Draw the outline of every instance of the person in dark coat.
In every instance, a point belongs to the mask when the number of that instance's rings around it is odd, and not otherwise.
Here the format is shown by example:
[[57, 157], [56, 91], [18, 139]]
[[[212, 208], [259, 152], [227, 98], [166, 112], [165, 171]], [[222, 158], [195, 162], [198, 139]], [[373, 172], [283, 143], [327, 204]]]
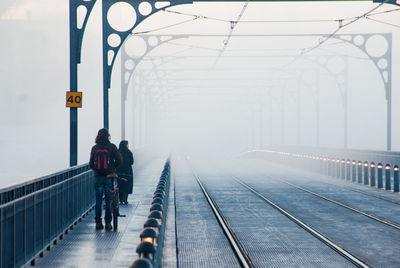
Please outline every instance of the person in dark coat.
[[110, 135], [107, 129], [104, 128], [99, 130], [95, 141], [96, 145], [93, 146], [91, 150], [89, 165], [94, 172], [95, 180], [94, 184], [96, 196], [95, 215], [96, 229], [103, 229], [104, 227], [101, 220], [102, 210], [102, 203], [103, 195], [104, 193], [105, 207], [105, 218], [106, 230], [112, 230], [111, 222], [112, 218], [111, 213], [111, 205], [112, 177], [115, 175], [116, 169], [122, 162], [122, 157], [115, 145], [110, 142]]
[[129, 204], [127, 199], [129, 194], [133, 193], [133, 171], [132, 166], [134, 162], [133, 153], [129, 150], [128, 141], [122, 140], [119, 145], [119, 152], [121, 153], [123, 160], [122, 164], [117, 168], [117, 173], [120, 179], [118, 180], [119, 186], [119, 195], [120, 203], [125, 204]]

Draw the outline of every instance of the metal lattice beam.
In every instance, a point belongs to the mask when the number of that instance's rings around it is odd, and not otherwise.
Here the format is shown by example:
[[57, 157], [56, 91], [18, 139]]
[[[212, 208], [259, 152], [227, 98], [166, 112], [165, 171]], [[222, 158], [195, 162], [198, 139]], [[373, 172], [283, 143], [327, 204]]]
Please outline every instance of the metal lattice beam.
[[[135, 28], [145, 19], [151, 16], [166, 7], [192, 3], [195, 1], [185, 0], [178, 0], [166, 2], [160, 1], [114, 0], [102, 0], [103, 57], [103, 87], [104, 127], [108, 128], [109, 124], [108, 101], [108, 92], [110, 85], [113, 64], [120, 48], [129, 34]], [[82, 41], [87, 22], [96, 0], [69, 0], [70, 26], [70, 91], [77, 91], [77, 67], [81, 60], [81, 49]], [[136, 21], [130, 28], [125, 31], [119, 31], [110, 26], [107, 16], [109, 11], [112, 6], [119, 3], [126, 3], [132, 7], [136, 17]], [[71, 108], [70, 113], [70, 166], [77, 165], [77, 108]], [[83, 9], [85, 14], [82, 27], [77, 27], [78, 9]], [[375, 0], [372, 2], [399, 5], [396, 0]], [[387, 91], [388, 105], [388, 114], [390, 114], [391, 101], [391, 91]], [[150, 5], [150, 12], [141, 12], [140, 5]], [[119, 38], [119, 45], [109, 43], [110, 37], [114, 37]], [[246, 0], [252, 2], [280, 2], [277, 0]], [[245, 0], [217, 0], [220, 2], [242, 2]], [[217, 2], [214, 0], [198, 0], [194, 2]], [[286, 0], [286, 2], [300, 2], [297, 0]], [[162, 3], [169, 3], [161, 7], [156, 5]], [[389, 135], [388, 133], [388, 150], [390, 150]], [[346, 0], [324, 0], [327, 1], [348, 1]], [[370, 0], [357, 0], [360, 1], [366, 1], [370, 2]], [[306, 2], [314, 0], [302, 0]]]

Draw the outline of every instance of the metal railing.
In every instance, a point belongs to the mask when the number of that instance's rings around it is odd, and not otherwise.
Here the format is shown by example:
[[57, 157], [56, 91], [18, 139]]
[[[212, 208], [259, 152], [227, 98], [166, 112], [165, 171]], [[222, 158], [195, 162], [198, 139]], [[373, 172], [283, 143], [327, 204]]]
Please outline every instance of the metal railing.
[[42, 256], [45, 249], [50, 250], [51, 245], [57, 243], [58, 239], [62, 239], [63, 235], [85, 216], [95, 203], [95, 196], [93, 184], [94, 180], [93, 173], [89, 169], [88, 164], [65, 170], [61, 172], [12, 187], [7, 188], [0, 191], [1, 198], [0, 211], [0, 268], [7, 267], [20, 267], [25, 265], [30, 262], [34, 265], [35, 257]]
[[268, 149], [278, 151], [299, 154], [329, 158], [342, 159], [354, 159], [370, 162], [390, 164], [392, 166], [400, 164], [400, 152], [379, 151], [375, 150], [346, 149], [340, 148], [324, 148], [300, 146], [281, 146], [277, 147], [272, 147]]
[[15, 185], [6, 188], [0, 189], [0, 205], [4, 204], [11, 201], [34, 192], [65, 180], [82, 173], [89, 170], [90, 168], [88, 164], [87, 164], [77, 166], [46, 176]]
[[400, 192], [399, 170], [400, 162], [400, 152], [352, 150], [333, 149], [330, 153], [328, 149], [308, 148], [297, 148], [299, 149], [283, 147], [285, 148], [276, 148], [265, 150], [255, 150], [247, 152], [253, 155], [265, 158], [271, 161], [283, 163], [283, 164], [290, 163], [291, 166], [333, 177], [387, 190], [392, 190], [395, 192]]

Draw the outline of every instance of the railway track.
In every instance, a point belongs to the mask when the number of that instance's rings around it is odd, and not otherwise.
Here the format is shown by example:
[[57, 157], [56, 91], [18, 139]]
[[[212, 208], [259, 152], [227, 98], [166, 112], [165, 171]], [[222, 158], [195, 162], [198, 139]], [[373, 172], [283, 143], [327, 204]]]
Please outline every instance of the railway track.
[[243, 246], [232, 229], [216, 203], [207, 190], [201, 181], [198, 176], [194, 175], [198, 183], [210, 206], [213, 211], [230, 244], [242, 267], [251, 268], [255, 267], [251, 259], [250, 258], [248, 253]]
[[328, 197], [310, 190], [306, 188], [290, 182], [280, 179], [275, 179], [281, 182], [311, 194], [325, 200], [343, 207], [352, 211], [355, 212], [379, 222], [394, 228], [400, 230], [400, 225], [399, 225], [388, 220], [382, 218], [375, 215], [358, 209], [348, 205], [341, 202]]
[[[341, 185], [336, 183], [329, 182], [317, 180], [315, 181], [321, 182], [326, 184], [331, 185], [344, 189], [362, 194], [366, 196], [374, 197], [375, 198], [388, 202], [398, 205], [400, 205], [400, 201], [399, 201], [389, 198], [380, 195], [369, 193], [371, 192], [366, 192], [362, 190], [358, 189], [348, 186]], [[385, 192], [387, 192], [386, 189]], [[347, 182], [349, 182], [348, 180]]]
[[[262, 194], [244, 182], [236, 178], [233, 179], [240, 185], [249, 190], [249, 194], [252, 194], [262, 199], [267, 204], [275, 209], [312, 235], [355, 266], [358, 267], [370, 267], [369, 265], [359, 258], [342, 248], [333, 241], [329, 240], [326, 236], [300, 220], [294, 215], [285, 210]], [[208, 190], [204, 182], [198, 176], [194, 174], [198, 184], [207, 200], [209, 205], [213, 211], [230, 244], [242, 267], [256, 267], [249, 254], [231, 227], [229, 222]]]
[[[368, 191], [374, 189], [374, 187], [370, 187], [362, 184], [355, 183], [351, 181], [342, 179], [336, 179], [338, 178], [332, 179], [331, 177], [329, 181], [316, 178], [315, 174], [309, 176], [305, 177], [306, 176], [302, 175], [299, 177], [304, 179], [311, 180], [328, 185], [329, 185], [344, 189], [358, 193], [388, 202], [398, 205], [400, 205], [400, 200], [397, 200], [389, 198], [379, 194], [375, 194], [369, 191], [368, 192], [364, 190], [358, 189], [354, 187], [350, 186], [343, 185], [344, 181], [350, 183], [355, 186], [363, 186], [367, 187]], [[284, 177], [286, 181], [287, 179], [288, 181], [288, 176], [282, 176], [278, 173], [274, 172], [275, 173], [271, 173], [271, 176], [275, 176]], [[382, 190], [382, 194], [387, 194], [391, 192], [386, 190], [380, 189]], [[320, 175], [317, 177], [321, 177]]]

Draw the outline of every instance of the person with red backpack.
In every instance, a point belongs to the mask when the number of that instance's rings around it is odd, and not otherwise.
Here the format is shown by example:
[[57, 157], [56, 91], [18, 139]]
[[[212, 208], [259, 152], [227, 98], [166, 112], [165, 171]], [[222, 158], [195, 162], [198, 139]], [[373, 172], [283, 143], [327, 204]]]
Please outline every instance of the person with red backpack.
[[92, 146], [89, 164], [91, 169], [93, 169], [95, 178], [95, 184], [94, 184], [96, 195], [95, 215], [96, 229], [102, 229], [104, 228], [101, 217], [102, 213], [102, 203], [103, 195], [104, 193], [105, 205], [105, 226], [106, 230], [112, 230], [111, 219], [112, 221], [111, 211], [111, 201], [112, 179], [115, 175], [116, 169], [122, 162], [122, 157], [115, 145], [110, 142], [110, 135], [107, 129], [104, 128], [99, 130], [95, 141], [96, 145]]

